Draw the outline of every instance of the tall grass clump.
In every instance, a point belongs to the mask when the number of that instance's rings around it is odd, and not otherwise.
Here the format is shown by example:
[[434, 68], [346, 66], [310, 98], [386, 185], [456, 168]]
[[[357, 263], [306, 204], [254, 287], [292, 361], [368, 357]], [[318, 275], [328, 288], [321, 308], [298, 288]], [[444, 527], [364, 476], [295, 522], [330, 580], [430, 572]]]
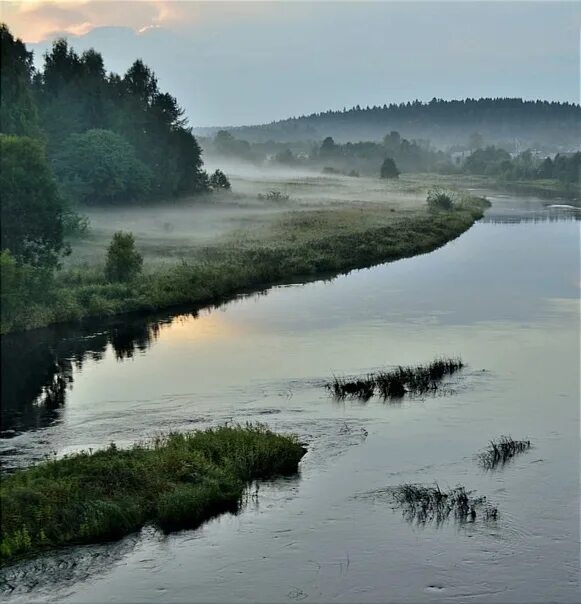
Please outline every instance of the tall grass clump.
[[150, 523], [166, 531], [197, 526], [206, 519], [225, 511], [237, 511], [248, 482], [297, 472], [299, 463], [306, 451], [293, 436], [277, 435], [261, 425], [245, 425], [163, 436], [149, 443], [136, 445], [129, 449], [118, 449], [113, 443], [109, 448], [93, 452], [83, 452], [59, 459], [49, 460], [3, 478], [0, 488], [1, 524], [0, 552], [3, 564], [47, 549], [70, 544], [93, 543], [119, 538]]
[[487, 448], [482, 452], [478, 456], [480, 464], [487, 469], [494, 469], [505, 464], [515, 456], [525, 452], [531, 448], [531, 444], [530, 440], [515, 440], [509, 436], [502, 436], [496, 440], [491, 440]]
[[395, 506], [401, 509], [406, 520], [420, 524], [432, 523], [441, 524], [452, 516], [459, 522], [474, 522], [479, 516], [485, 520], [496, 520], [498, 516], [498, 508], [488, 503], [486, 497], [474, 497], [472, 491], [467, 491], [463, 485], [444, 491], [436, 484], [434, 486], [408, 483], [388, 489]]
[[413, 394], [420, 395], [436, 391], [439, 387], [440, 382], [446, 377], [451, 375], [463, 368], [465, 363], [459, 358], [439, 358], [426, 365], [409, 366], [407, 367], [399, 366], [393, 370], [371, 373], [364, 377], [353, 379], [335, 377], [327, 386], [337, 399], [356, 398], [367, 400], [376, 394], [385, 399], [401, 398], [406, 394]]
[[277, 190], [270, 190], [265, 194], [261, 194], [261, 193], [257, 195], [257, 199], [262, 201], [281, 202], [287, 201], [291, 198], [289, 195]]
[[454, 209], [455, 203], [454, 194], [451, 192], [437, 187], [429, 190], [427, 197], [427, 202], [428, 206], [431, 210], [440, 211], [442, 210], [447, 211]]

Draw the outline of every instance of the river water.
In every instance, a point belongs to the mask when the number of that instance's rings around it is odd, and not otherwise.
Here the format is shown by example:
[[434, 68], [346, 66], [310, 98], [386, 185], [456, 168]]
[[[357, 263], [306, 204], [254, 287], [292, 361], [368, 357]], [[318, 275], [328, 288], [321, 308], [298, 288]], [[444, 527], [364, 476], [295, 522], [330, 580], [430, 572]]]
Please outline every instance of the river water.
[[[549, 209], [538, 199], [495, 196], [486, 217], [461, 237], [433, 253], [351, 273], [329, 281], [277, 288], [198, 313], [115, 321], [83, 328], [59, 328], [3, 339], [3, 397], [3, 430], [0, 448], [6, 471], [45, 457], [114, 442], [127, 444], [163, 431], [191, 429], [226, 422], [262, 421], [277, 430], [296, 432], [309, 445], [299, 476], [260, 484], [237, 515], [223, 515], [194, 530], [164, 536], [149, 528], [116, 544], [68, 549], [3, 571], [4, 597], [11, 601], [124, 602], [432, 602], [579, 602], [579, 292], [579, 221], [565, 209]], [[438, 355], [461, 355], [467, 366], [440, 396], [397, 403], [334, 401], [322, 385], [330, 376], [366, 373], [379, 367], [428, 361]], [[417, 525], [406, 520], [385, 495], [385, 488], [406, 482], [437, 483], [444, 488], [461, 484], [499, 507], [498, 521]], [[489, 440], [504, 434], [531, 439], [533, 448], [496, 472], [482, 470], [474, 458]]]

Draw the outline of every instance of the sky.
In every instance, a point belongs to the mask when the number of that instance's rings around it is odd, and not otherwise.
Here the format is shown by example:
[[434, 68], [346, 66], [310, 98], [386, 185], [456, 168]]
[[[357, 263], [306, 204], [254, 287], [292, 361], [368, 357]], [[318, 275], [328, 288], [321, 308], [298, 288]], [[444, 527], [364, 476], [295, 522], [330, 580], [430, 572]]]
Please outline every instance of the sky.
[[155, 71], [162, 89], [177, 97], [193, 126], [230, 126], [260, 123], [313, 112], [420, 99], [513, 96], [527, 98], [579, 102], [581, 2], [474, 1], [470, 2], [372, 2], [290, 1], [252, 2], [243, 0], [224, 2], [216, 0], [204, 2], [153, 0], [132, 1], [84, 0], [51, 1], [29, 0], [12, 1], [0, 0], [0, 19], [35, 52], [37, 65], [42, 65], [42, 55], [55, 38], [65, 36], [78, 51], [93, 47], [102, 53], [108, 70], [122, 73], [139, 57]]

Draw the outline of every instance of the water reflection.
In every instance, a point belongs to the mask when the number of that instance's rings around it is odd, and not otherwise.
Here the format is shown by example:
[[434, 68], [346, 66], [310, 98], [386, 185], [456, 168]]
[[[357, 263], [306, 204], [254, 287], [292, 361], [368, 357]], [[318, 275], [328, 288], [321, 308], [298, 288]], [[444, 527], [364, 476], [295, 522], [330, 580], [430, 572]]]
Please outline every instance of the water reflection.
[[[117, 317], [106, 319], [88, 321], [79, 325], [54, 326], [33, 331], [6, 335], [1, 338], [1, 414], [2, 430], [0, 438], [11, 438], [22, 432], [48, 427], [58, 420], [66, 401], [68, 392], [72, 389], [75, 371], [81, 370], [87, 361], [100, 362], [110, 349], [119, 363], [146, 352], [158, 339], [162, 330], [177, 322], [191, 323], [196, 318], [195, 325], [199, 326], [199, 310], [177, 311], [146, 315]], [[267, 295], [265, 290], [237, 296], [239, 300]], [[226, 300], [209, 306], [210, 313], [226, 304]], [[215, 329], [215, 322], [209, 327]]]
[[96, 333], [94, 323], [76, 327], [57, 327], [18, 334], [11, 334], [3, 337], [1, 343], [2, 402], [1, 415], [3, 430], [2, 436], [9, 437], [21, 432], [46, 427], [58, 419], [60, 409], [64, 406], [68, 390], [72, 388], [74, 371], [81, 369], [87, 360], [101, 361], [110, 345], [118, 361], [132, 358], [138, 352], [145, 352], [158, 337], [163, 324], [170, 319], [157, 317], [147, 319], [142, 318], [111, 322]]
[[480, 221], [484, 223], [501, 224], [508, 224], [558, 222], [570, 222], [581, 221], [581, 211], [574, 211], [560, 210], [558, 211], [553, 210], [549, 211], [529, 212], [526, 214], [489, 213]]

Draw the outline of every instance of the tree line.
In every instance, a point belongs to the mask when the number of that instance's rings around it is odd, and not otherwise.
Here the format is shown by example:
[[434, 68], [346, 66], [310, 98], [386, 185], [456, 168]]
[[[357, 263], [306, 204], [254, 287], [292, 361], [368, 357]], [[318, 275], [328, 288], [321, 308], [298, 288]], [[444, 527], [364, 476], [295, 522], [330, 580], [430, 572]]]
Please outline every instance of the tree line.
[[234, 135], [252, 142], [277, 141], [319, 140], [328, 135], [339, 141], [368, 140], [377, 141], [385, 131], [396, 130], [409, 139], [429, 139], [441, 148], [463, 142], [472, 131], [486, 132], [490, 143], [507, 145], [516, 141], [526, 147], [541, 145], [551, 151], [570, 151], [578, 147], [578, 142], [581, 137], [581, 106], [573, 103], [536, 100], [530, 101], [519, 98], [489, 98], [454, 100], [433, 99], [428, 102], [413, 101], [405, 103], [346, 108], [298, 116], [257, 126], [241, 127], [231, 130]]
[[569, 154], [557, 154], [553, 157], [549, 156], [544, 158], [535, 157], [531, 151], [527, 150], [513, 157], [504, 149], [493, 146], [488, 146], [473, 151], [461, 164], [461, 170], [465, 173], [498, 177], [504, 180], [555, 180], [566, 188], [579, 185], [581, 174], [581, 152]]
[[253, 143], [236, 137], [229, 131], [219, 130], [213, 138], [202, 138], [201, 143], [205, 153], [218, 159], [229, 158], [246, 161], [259, 165], [283, 166], [291, 168], [302, 168], [340, 174], [376, 176], [386, 158], [396, 161], [398, 168], [406, 172], [421, 172], [441, 170], [450, 163], [450, 158], [445, 152], [434, 149], [428, 141], [414, 141], [403, 138], [398, 132], [392, 131], [385, 135], [381, 142], [366, 141], [338, 143], [331, 136], [325, 137], [320, 143], [304, 141], [285, 143], [270, 141], [263, 143]]
[[45, 54], [42, 69], [34, 68], [33, 54], [20, 39], [15, 38], [5, 24], [0, 24], [0, 155], [2, 315], [47, 292], [54, 268], [68, 249], [65, 240], [66, 231], [84, 225], [74, 208], [97, 204], [116, 204], [197, 194], [231, 187], [226, 176], [218, 170], [210, 176], [204, 171], [200, 147], [175, 97], [160, 90], [156, 76], [141, 60], [136, 60], [123, 75], [106, 72], [102, 55], [92, 49], [79, 54], [63, 39], [56, 40]]

